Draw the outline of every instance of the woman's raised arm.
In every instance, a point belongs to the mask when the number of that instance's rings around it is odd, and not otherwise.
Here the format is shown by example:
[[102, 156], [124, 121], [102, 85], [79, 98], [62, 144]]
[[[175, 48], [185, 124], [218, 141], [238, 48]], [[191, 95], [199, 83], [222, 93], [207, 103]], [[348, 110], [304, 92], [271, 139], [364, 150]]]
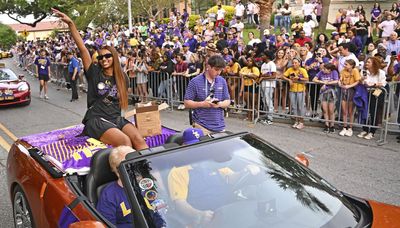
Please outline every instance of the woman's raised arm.
[[92, 62], [89, 52], [85, 46], [83, 41], [72, 19], [65, 14], [56, 9], [52, 8], [52, 12], [64, 22], [68, 25], [69, 29], [74, 40], [80, 52], [83, 63], [84, 70], [87, 71], [89, 68]]

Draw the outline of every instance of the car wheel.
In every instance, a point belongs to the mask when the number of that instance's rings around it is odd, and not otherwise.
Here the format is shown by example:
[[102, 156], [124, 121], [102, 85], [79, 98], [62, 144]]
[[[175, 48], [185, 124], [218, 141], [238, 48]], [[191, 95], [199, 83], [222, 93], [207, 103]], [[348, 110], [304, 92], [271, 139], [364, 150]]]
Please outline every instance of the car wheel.
[[13, 210], [14, 224], [16, 228], [27, 228], [34, 227], [34, 223], [31, 210], [29, 204], [23, 191], [20, 186], [16, 186], [14, 190], [13, 199]]

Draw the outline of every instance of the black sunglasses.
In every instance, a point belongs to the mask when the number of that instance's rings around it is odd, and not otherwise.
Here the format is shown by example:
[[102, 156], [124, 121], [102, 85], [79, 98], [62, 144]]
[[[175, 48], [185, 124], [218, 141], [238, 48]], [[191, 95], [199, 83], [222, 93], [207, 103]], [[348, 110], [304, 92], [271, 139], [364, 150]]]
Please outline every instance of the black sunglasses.
[[98, 55], [97, 58], [98, 61], [103, 60], [104, 56], [106, 58], [112, 58], [113, 57], [112, 53], [108, 53], [103, 55]]

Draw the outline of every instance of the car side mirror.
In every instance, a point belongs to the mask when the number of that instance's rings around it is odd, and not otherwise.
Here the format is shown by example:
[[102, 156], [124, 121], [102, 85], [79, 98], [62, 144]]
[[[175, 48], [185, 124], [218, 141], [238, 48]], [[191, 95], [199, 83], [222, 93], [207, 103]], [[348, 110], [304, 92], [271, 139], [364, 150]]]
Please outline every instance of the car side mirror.
[[303, 154], [297, 154], [295, 157], [296, 160], [303, 165], [307, 167], [309, 166], [309, 161], [305, 155]]
[[18, 75], [19, 80], [24, 80], [24, 76], [25, 77], [23, 74], [19, 74], [21, 75]]
[[77, 222], [70, 224], [69, 228], [88, 228], [86, 227], [95, 228], [106, 228], [106, 226], [102, 223], [98, 221], [80, 221], [78, 222]]

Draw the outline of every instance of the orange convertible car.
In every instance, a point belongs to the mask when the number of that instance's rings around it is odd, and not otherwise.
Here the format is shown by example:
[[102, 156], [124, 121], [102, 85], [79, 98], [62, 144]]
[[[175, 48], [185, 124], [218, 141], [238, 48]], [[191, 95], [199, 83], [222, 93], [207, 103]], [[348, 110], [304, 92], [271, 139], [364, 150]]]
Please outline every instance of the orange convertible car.
[[133, 227], [206, 227], [210, 228], [233, 227], [327, 227], [400, 227], [400, 208], [398, 207], [358, 198], [339, 191], [311, 170], [274, 146], [249, 133], [227, 134], [219, 134], [202, 137], [199, 143], [188, 145], [181, 145], [181, 135], [169, 129], [164, 129], [161, 135], [145, 138], [151, 148], [129, 154], [118, 169], [129, 204], [123, 206], [124, 216], [131, 213], [132, 219], [129, 224], [119, 224], [108, 220], [95, 209], [99, 195], [106, 184], [116, 180], [116, 176], [109, 169], [108, 158], [111, 148], [95, 140], [79, 136], [83, 126], [77, 126], [72, 128], [58, 130], [24, 137], [14, 143], [8, 156], [7, 167], [8, 186], [13, 207], [15, 227], [122, 227], [122, 225]]

